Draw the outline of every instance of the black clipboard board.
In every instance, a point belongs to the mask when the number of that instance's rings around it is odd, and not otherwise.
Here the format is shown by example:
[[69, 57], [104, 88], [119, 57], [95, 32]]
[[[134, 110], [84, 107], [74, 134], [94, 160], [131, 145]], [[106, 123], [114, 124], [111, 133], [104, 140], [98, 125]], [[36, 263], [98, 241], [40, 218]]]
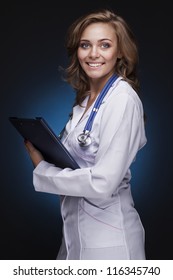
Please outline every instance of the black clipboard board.
[[56, 136], [56, 135], [45, 120], [43, 117], [29, 118], [9, 117], [9, 120], [12, 124], [17, 130], [23, 138], [29, 140], [42, 154], [44, 158], [47, 162], [55, 164], [56, 166], [61, 168], [65, 168], [70, 167], [68, 168], [75, 169], [80, 168], [76, 161], [75, 161], [71, 155], [62, 143], [58, 136]]

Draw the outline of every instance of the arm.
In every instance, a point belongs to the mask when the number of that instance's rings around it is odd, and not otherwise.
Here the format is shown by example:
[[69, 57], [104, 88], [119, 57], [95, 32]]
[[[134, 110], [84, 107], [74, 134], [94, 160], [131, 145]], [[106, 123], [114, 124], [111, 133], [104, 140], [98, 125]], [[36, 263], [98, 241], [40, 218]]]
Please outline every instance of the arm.
[[110, 197], [116, 190], [122, 181], [124, 177], [135, 157], [137, 152], [144, 143], [141, 142], [141, 138], [143, 127], [143, 117], [133, 99], [127, 95], [122, 94], [116, 99], [116, 103], [110, 102], [109, 106], [106, 106], [102, 119], [102, 123], [100, 129], [100, 134], [101, 136], [99, 148], [95, 161], [95, 165], [92, 167], [73, 170], [66, 168], [62, 170], [42, 160], [35, 169], [33, 173], [33, 183], [36, 191], [46, 192], [63, 195], [98, 198], [104, 197]]

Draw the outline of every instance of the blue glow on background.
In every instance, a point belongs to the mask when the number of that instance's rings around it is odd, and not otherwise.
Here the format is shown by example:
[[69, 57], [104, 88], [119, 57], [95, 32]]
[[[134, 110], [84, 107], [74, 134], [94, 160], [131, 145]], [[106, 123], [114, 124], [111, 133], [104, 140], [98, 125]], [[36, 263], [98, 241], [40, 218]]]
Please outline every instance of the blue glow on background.
[[[68, 85], [63, 82], [59, 82], [55, 86], [48, 82], [45, 85], [43, 81], [41, 87], [38, 87], [29, 89], [25, 94], [23, 98], [21, 98], [19, 103], [17, 103], [17, 109], [10, 110], [10, 116], [25, 117], [31, 118], [40, 117], [40, 116], [44, 118], [57, 135], [59, 134], [68, 120], [69, 114], [72, 110], [72, 108], [74, 101], [74, 93], [72, 89]], [[19, 172], [20, 166], [20, 162], [22, 162], [22, 166], [25, 166], [25, 171], [29, 176], [31, 183], [31, 172], [32, 166], [28, 155], [23, 147], [23, 139], [11, 125], [12, 124], [8, 123], [9, 130], [11, 134], [11, 136], [18, 145], [15, 149], [18, 149], [18, 162], [17, 167]], [[57, 201], [57, 198], [52, 195], [43, 196], [47, 199], [47, 203], [52, 203], [52, 201]], [[14, 143], [12, 148], [14, 149]]]

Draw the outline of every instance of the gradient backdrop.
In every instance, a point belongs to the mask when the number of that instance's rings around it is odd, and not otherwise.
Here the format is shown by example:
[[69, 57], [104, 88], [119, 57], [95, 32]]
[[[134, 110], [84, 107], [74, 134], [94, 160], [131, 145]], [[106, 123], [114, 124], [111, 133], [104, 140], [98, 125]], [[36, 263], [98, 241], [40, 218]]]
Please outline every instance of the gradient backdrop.
[[149, 1], [87, 1], [77, 1], [73, 0], [72, 7], [68, 7], [68, 1], [63, 2], [65, 7], [52, 6], [44, 5], [42, 1], [38, 1], [33, 4], [9, 4], [1, 8], [1, 59], [0, 124], [0, 177], [0, 259], [55, 259], [60, 244], [62, 224], [59, 209], [59, 198], [55, 195], [35, 192], [32, 182], [32, 173], [33, 167], [23, 145], [23, 141], [9, 122], [7, 117], [12, 116], [30, 117], [43, 116], [58, 135], [66, 122], [74, 100], [74, 93], [70, 87], [62, 82], [58, 66], [66, 66], [67, 59], [64, 47], [65, 32], [73, 20], [94, 8], [105, 7], [113, 8], [116, 12], [123, 16], [133, 29], [139, 43], [141, 87], [142, 98], [147, 118], [146, 130], [148, 142], [144, 149], [140, 152], [132, 169], [132, 190], [136, 207], [141, 217], [146, 233], [146, 247], [147, 259], [173, 259], [173, 230], [172, 226], [173, 204], [173, 191], [172, 174], [173, 170], [172, 125], [172, 22], [171, 9], [168, 5], [170, 1], [157, 1], [157, 5]]

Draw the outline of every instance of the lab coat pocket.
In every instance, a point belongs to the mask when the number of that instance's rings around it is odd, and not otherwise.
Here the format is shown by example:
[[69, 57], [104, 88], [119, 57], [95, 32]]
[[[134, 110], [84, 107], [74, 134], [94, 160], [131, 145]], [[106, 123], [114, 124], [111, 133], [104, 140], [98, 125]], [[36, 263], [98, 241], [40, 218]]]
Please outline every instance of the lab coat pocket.
[[79, 208], [79, 224], [81, 235], [81, 240], [84, 248], [100, 248], [124, 245], [123, 238], [123, 232], [121, 221], [121, 214], [120, 207], [119, 203], [114, 203], [106, 207], [101, 208], [88, 201], [84, 199], [82, 199]]

